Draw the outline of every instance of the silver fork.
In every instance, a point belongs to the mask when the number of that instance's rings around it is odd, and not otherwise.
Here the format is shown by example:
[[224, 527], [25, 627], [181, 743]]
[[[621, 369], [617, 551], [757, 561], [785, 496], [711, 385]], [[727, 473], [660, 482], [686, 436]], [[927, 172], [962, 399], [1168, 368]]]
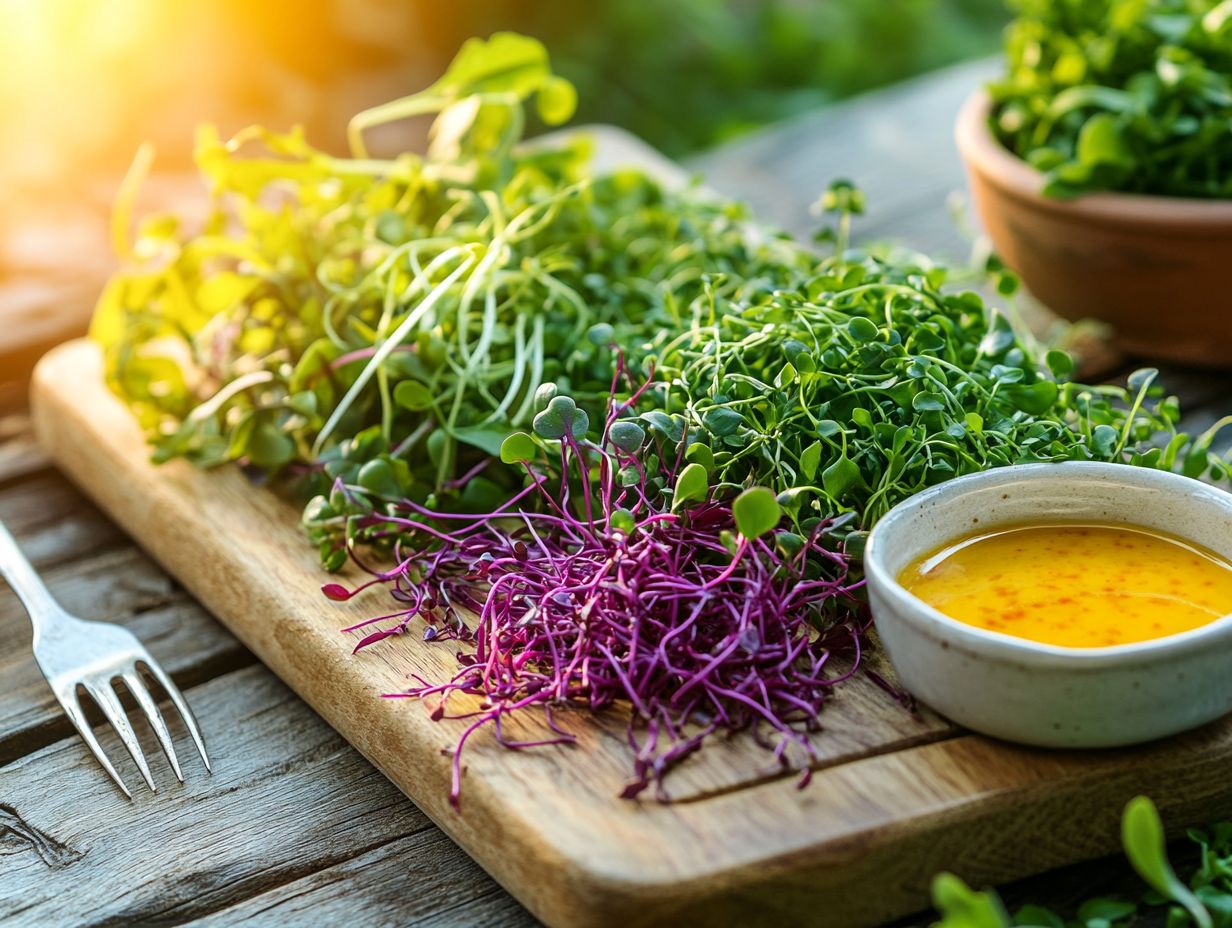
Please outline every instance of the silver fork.
[[178, 710], [200, 754], [208, 772], [210, 764], [199, 728], [181, 692], [133, 634], [117, 625], [80, 619], [66, 612], [51, 595], [4, 525], [0, 522], [0, 573], [24, 604], [33, 625], [33, 647], [36, 661], [62, 708], [101, 765], [130, 800], [131, 793], [100, 746], [77, 699], [77, 686], [83, 687], [95, 701], [137, 765], [150, 790], [157, 791], [145, 757], [112, 683], [116, 678], [122, 681], [146, 716], [179, 782], [184, 780], [169, 731], [154, 700], [141, 677], [140, 668], [144, 667], [162, 686]]

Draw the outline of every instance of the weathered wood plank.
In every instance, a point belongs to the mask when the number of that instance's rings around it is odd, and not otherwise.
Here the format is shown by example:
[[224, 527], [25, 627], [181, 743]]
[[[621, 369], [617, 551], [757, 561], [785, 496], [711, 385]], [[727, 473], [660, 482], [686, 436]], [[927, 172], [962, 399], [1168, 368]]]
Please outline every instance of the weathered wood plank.
[[74, 561], [130, 544], [121, 531], [60, 474], [49, 470], [31, 476], [18, 484], [0, 488], [0, 519], [21, 542], [24, 552], [36, 567], [43, 569]]
[[496, 885], [438, 829], [431, 827], [395, 840], [336, 865], [322, 869], [188, 924], [195, 928], [219, 928], [239, 924], [273, 923], [286, 924], [351, 925], [372, 928], [430, 925], [505, 928], [527, 928], [541, 924]]
[[[51, 461], [37, 445], [30, 427], [28, 416], [20, 413], [15, 413], [0, 418], [0, 486], [50, 467]], [[6, 407], [0, 401], [0, 411]], [[22, 394], [24, 398], [25, 391], [23, 385]]]
[[[0, 921], [7, 926], [181, 924], [273, 891], [278, 901], [288, 895], [279, 889], [303, 881], [345, 879], [345, 901], [355, 907], [367, 896], [400, 904], [398, 924], [496, 892], [494, 884], [457, 849], [439, 836], [425, 816], [266, 670], [251, 666], [192, 689], [188, 695], [208, 739], [215, 772], [208, 776], [196, 760], [185, 760], [186, 785], [178, 786], [162, 760], [153, 763], [160, 793], [137, 792], [131, 803], [118, 793], [77, 738], [66, 739], [8, 765], [0, 782], [0, 834]], [[527, 925], [527, 918], [510, 898], [498, 897], [508, 925]], [[400, 869], [401, 881], [364, 867], [381, 848], [388, 867]], [[118, 762], [122, 750], [107, 730], [99, 729], [106, 748]], [[183, 759], [192, 752], [177, 725], [173, 731]], [[152, 738], [142, 737], [147, 754], [158, 751]], [[125, 757], [121, 774], [136, 775]]]

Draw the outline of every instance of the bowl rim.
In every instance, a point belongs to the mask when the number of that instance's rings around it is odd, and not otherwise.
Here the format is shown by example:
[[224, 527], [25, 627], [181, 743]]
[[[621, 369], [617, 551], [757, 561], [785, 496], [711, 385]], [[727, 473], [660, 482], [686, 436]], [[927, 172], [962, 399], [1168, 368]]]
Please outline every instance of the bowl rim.
[[[1184, 475], [1121, 463], [1082, 461], [1009, 465], [955, 478], [918, 493], [897, 504], [876, 523], [867, 540], [864, 556], [865, 575], [870, 586], [893, 602], [900, 620], [937, 640], [946, 642], [979, 656], [1015, 660], [1019, 663], [1040, 666], [1090, 669], [1130, 663], [1148, 663], [1211, 646], [1212, 640], [1227, 637], [1232, 630], [1232, 612], [1188, 631], [1142, 641], [1090, 648], [1053, 645], [973, 626], [950, 617], [905, 589], [885, 564], [883, 550], [894, 542], [887, 539], [896, 522], [923, 505], [940, 503], [971, 488], [1024, 480], [1066, 481], [1075, 474], [1108, 477], [1149, 489], [1202, 494], [1211, 502], [1222, 503], [1232, 516], [1232, 493]], [[1185, 540], [1183, 531], [1175, 535]]]
[[1046, 210], [1101, 222], [1128, 223], [1142, 225], [1232, 226], [1232, 199], [1205, 199], [1146, 194], [1098, 191], [1063, 200], [1043, 196], [1041, 191], [1045, 185], [1044, 175], [1004, 146], [994, 135], [991, 126], [992, 99], [987, 90], [980, 88], [970, 94], [960, 108], [955, 125], [955, 141], [960, 154], [968, 169], [1007, 194]]

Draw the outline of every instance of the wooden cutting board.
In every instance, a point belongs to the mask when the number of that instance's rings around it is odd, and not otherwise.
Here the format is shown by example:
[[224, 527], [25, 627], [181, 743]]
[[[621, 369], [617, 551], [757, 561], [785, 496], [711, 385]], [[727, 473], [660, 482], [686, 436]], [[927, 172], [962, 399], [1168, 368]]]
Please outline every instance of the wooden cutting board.
[[[101, 358], [95, 346], [79, 340], [57, 348], [40, 363], [33, 380], [32, 403], [38, 437], [57, 463], [253, 651], [536, 915], [552, 926], [704, 925], [870, 925], [925, 907], [932, 874], [949, 869], [976, 883], [995, 883], [1114, 850], [1120, 809], [1136, 793], [1152, 794], [1172, 828], [1232, 811], [1232, 722], [1224, 721], [1183, 737], [1133, 750], [1053, 753], [1014, 747], [962, 732], [926, 710], [910, 715], [864, 677], [844, 684], [822, 715], [821, 758], [810, 786], [797, 790], [795, 776], [767, 768], [767, 756], [742, 738], [716, 742], [671, 774], [672, 803], [618, 799], [630, 766], [621, 720], [568, 713], [562, 719], [580, 737], [576, 746], [510, 752], [483, 736], [468, 743], [461, 812], [449, 805], [449, 758], [441, 752], [456, 740], [458, 723], [430, 721], [426, 705], [379, 697], [406, 688], [409, 674], [441, 680], [455, 669], [454, 648], [407, 635], [351, 656], [356, 637], [338, 630], [387, 606], [378, 589], [347, 604], [330, 603], [318, 592], [323, 576], [299, 528], [297, 507], [252, 484], [235, 468], [202, 473], [181, 462], [153, 466], [136, 424], [101, 381]], [[623, 133], [599, 132], [602, 164], [636, 163], [678, 183], [680, 170]]]

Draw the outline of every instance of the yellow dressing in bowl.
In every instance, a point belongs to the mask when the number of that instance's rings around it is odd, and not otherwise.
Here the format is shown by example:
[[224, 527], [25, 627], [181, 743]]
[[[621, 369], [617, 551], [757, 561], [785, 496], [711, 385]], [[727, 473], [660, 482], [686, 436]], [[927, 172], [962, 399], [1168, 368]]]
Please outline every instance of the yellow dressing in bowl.
[[1047, 644], [1079, 648], [1125, 644], [1168, 636], [1208, 624], [1232, 611], [1232, 564], [1210, 551], [1187, 541], [1133, 526], [1085, 524], [1034, 524], [1006, 527], [975, 534], [949, 544], [912, 562], [896, 579], [904, 588], [949, 617], [973, 626]]

